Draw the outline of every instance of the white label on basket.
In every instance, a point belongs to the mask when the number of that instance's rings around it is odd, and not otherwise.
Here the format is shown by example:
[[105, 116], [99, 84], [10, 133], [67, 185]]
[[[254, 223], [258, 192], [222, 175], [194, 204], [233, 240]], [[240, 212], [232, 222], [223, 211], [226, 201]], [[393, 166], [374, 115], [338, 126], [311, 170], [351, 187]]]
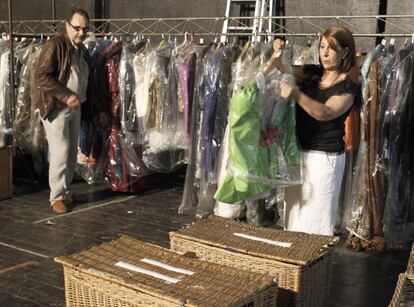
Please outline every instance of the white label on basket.
[[180, 282], [181, 280], [179, 279], [167, 276], [154, 271], [144, 269], [131, 264], [130, 264], [120, 261], [114, 265], [125, 269], [144, 274], [149, 275], [153, 277], [167, 281], [174, 284]]
[[156, 260], [145, 258], [144, 258], [140, 260], [140, 261], [156, 266], [163, 268], [167, 270], [171, 271], [188, 275], [193, 275], [194, 273], [194, 272], [184, 269], [176, 267], [160, 262]]
[[293, 244], [288, 242], [283, 242], [271, 240], [259, 237], [248, 235], [240, 233], [233, 233], [233, 235], [241, 237], [252, 240], [263, 242], [269, 244], [278, 246], [288, 248]]

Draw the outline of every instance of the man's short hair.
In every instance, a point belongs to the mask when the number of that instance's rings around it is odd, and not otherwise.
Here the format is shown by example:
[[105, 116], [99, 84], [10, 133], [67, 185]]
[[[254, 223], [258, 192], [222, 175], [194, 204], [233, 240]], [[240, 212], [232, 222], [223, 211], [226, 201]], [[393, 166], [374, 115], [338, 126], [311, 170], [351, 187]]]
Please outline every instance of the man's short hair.
[[88, 13], [85, 10], [78, 8], [76, 9], [71, 10], [71, 11], [66, 20], [67, 22], [71, 22], [72, 18], [75, 14], [78, 14], [84, 17], [89, 21], [90, 20], [89, 17]]

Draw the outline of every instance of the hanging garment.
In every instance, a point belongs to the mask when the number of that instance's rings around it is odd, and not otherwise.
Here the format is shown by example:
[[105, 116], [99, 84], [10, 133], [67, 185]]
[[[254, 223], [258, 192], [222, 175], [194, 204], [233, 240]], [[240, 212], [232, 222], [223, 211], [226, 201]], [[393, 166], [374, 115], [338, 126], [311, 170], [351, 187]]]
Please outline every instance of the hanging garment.
[[388, 185], [384, 216], [384, 232], [388, 245], [392, 248], [404, 248], [414, 240], [414, 196], [413, 192], [414, 186], [414, 151], [412, 145], [412, 141], [414, 138], [414, 114], [413, 110], [414, 92], [413, 88], [414, 82], [414, 46], [411, 44], [397, 52], [393, 65], [393, 70], [395, 73], [395, 77], [392, 81], [388, 98], [389, 102], [384, 122], [385, 129], [383, 130], [385, 141], [384, 145], [383, 158], [387, 162], [388, 178]]
[[130, 192], [136, 192], [146, 186], [146, 177], [137, 179], [142, 176], [141, 169], [141, 165], [139, 158], [137, 158], [133, 147], [125, 141], [125, 136], [121, 128], [120, 117], [120, 103], [118, 77], [121, 53], [122, 49], [122, 43], [114, 43], [112, 49], [108, 52], [107, 57], [106, 64], [108, 68], [108, 88], [111, 95], [111, 122], [110, 133], [108, 141], [109, 150], [108, 151], [110, 163], [107, 170], [108, 180], [113, 191]]
[[5, 41], [0, 46], [0, 147], [11, 144], [10, 142], [11, 124], [11, 114], [12, 106], [6, 101], [9, 101], [11, 84], [10, 86], [10, 70], [9, 66], [10, 50], [4, 47]]
[[183, 126], [183, 104], [179, 86], [176, 60], [171, 58], [174, 45], [170, 44], [166, 44], [151, 52], [148, 56], [147, 69], [145, 79], [146, 88], [149, 92], [148, 97], [148, 110], [145, 125], [145, 137], [143, 156], [143, 160], [147, 167], [151, 170], [159, 172], [171, 172], [186, 163], [186, 153], [188, 149], [188, 144], [185, 140]]
[[190, 139], [191, 115], [193, 100], [194, 87], [197, 56], [195, 52], [190, 52], [185, 55], [182, 63], [180, 64], [178, 69], [180, 86], [184, 103], [184, 119], [183, 117], [184, 125], [184, 132], [187, 140], [189, 143]]
[[[256, 59], [260, 54], [260, 49], [258, 44], [252, 44], [249, 40], [242, 49], [236, 53], [239, 55], [235, 64], [232, 70], [232, 83], [231, 88], [233, 92], [239, 89], [242, 84], [246, 83], [246, 78], [249, 67], [255, 58]], [[246, 207], [243, 201], [238, 202], [231, 204], [217, 200], [214, 209], [214, 214], [227, 218], [238, 218], [244, 215]], [[230, 128], [228, 123], [227, 125], [225, 135], [219, 154], [218, 167], [218, 182], [221, 183], [226, 175], [227, 163], [229, 160], [229, 130]]]
[[[180, 213], [184, 213], [197, 206], [198, 202], [198, 192], [200, 187], [199, 176], [196, 178], [196, 173], [200, 173], [199, 169], [200, 167], [197, 158], [200, 152], [200, 132], [201, 122], [200, 118], [201, 116], [200, 99], [201, 85], [203, 78], [203, 70], [207, 68], [205, 59], [205, 55], [209, 49], [209, 45], [195, 45], [193, 48], [196, 55], [196, 65], [194, 75], [194, 86], [192, 102], [188, 101], [191, 106], [190, 135], [191, 136], [187, 168], [182, 199], [178, 212]], [[190, 92], [192, 87], [188, 87]]]
[[149, 60], [148, 54], [149, 54], [151, 48], [150, 44], [146, 42], [145, 46], [136, 53], [133, 60], [134, 77], [135, 85], [135, 109], [137, 118], [138, 132], [136, 137], [142, 145], [144, 142], [144, 134], [146, 130], [146, 119], [148, 115], [149, 97], [149, 93], [146, 82], [149, 82], [149, 77], [147, 74], [150, 70], [149, 64], [148, 59]]
[[17, 93], [15, 110], [14, 125], [14, 133], [16, 140], [17, 146], [19, 146], [24, 152], [29, 153], [30, 151], [30, 135], [31, 131], [29, 130], [30, 124], [30, 116], [31, 104], [29, 76], [30, 71], [28, 66], [29, 58], [33, 51], [34, 47], [32, 44], [24, 48], [19, 48], [15, 53], [17, 60], [20, 64], [19, 84]]
[[40, 112], [40, 88], [37, 86], [36, 71], [37, 62], [42, 48], [40, 44], [38, 44], [30, 55], [28, 63], [29, 76], [30, 92], [31, 102], [30, 119], [31, 143], [31, 154], [35, 171], [38, 176], [46, 175], [48, 164], [46, 150], [46, 139], [45, 132], [42, 126]]
[[356, 165], [353, 177], [351, 199], [347, 209], [345, 209], [346, 229], [353, 235], [360, 239], [369, 240], [371, 237], [371, 226], [372, 220], [369, 211], [372, 205], [368, 196], [367, 191], [369, 187], [368, 182], [370, 175], [368, 171], [369, 164], [368, 159], [369, 151], [369, 133], [368, 129], [370, 121], [369, 116], [370, 104], [370, 95], [374, 94], [375, 82], [376, 78], [372, 80], [369, 77], [371, 64], [383, 54], [384, 50], [383, 45], [378, 45], [372, 52], [367, 55], [361, 69], [362, 85], [362, 90], [364, 102], [361, 113], [361, 139], [356, 160]]
[[199, 203], [197, 209], [196, 216], [200, 217], [204, 217], [213, 213], [215, 201], [213, 196], [217, 188], [217, 171], [218, 163], [217, 159], [227, 123], [229, 100], [228, 89], [231, 79], [231, 67], [235, 59], [236, 52], [230, 44], [229, 46], [218, 46], [206, 64], [209, 69], [204, 90], [203, 111], [203, 116], [201, 126], [201, 145], [202, 159], [201, 163]]
[[136, 109], [135, 84], [135, 75], [133, 63], [135, 55], [141, 51], [146, 44], [145, 40], [140, 42], [134, 42], [130, 44], [125, 44], [123, 48], [122, 53], [119, 71], [120, 107], [120, 120], [122, 129], [126, 137], [126, 141], [133, 146], [137, 146], [138, 144], [142, 144], [142, 139], [139, 137], [141, 133], [138, 121]]
[[[277, 186], [281, 186], [301, 183], [301, 178], [297, 175], [299, 168], [299, 154], [295, 134], [295, 112], [294, 103], [275, 99], [275, 83], [269, 82], [271, 91], [263, 91], [262, 96], [257, 85], [262, 83], [253, 80], [246, 86], [242, 86], [233, 93], [229, 118], [230, 131], [229, 136], [229, 160], [226, 170], [226, 174], [220, 182], [215, 196], [216, 200], [228, 203], [233, 203], [241, 201], [261, 198]], [[293, 172], [289, 172], [290, 166], [296, 165]], [[270, 103], [270, 110], [264, 105]]]

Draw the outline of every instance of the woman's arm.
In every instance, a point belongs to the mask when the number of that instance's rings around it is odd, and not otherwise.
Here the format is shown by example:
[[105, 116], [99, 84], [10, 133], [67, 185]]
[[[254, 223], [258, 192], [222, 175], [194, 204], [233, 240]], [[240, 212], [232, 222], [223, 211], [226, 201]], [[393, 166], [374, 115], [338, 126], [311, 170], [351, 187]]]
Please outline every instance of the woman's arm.
[[333, 96], [328, 99], [325, 103], [321, 103], [309, 97], [303, 93], [297, 88], [292, 87], [289, 85], [282, 83], [280, 85], [281, 94], [282, 98], [295, 100], [308, 114], [314, 118], [319, 121], [328, 121], [336, 118], [340, 116], [346, 112], [352, 106], [354, 99], [354, 95], [350, 94], [345, 94]]

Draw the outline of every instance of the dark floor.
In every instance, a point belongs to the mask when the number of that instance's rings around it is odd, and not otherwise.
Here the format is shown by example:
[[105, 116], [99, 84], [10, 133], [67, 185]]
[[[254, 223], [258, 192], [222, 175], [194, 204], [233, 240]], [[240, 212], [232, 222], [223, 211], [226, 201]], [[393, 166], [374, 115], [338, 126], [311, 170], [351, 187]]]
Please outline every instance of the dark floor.
[[[24, 189], [16, 189], [15, 196], [11, 199], [0, 201], [0, 306], [64, 306], [64, 292], [63, 275], [61, 267], [53, 261], [53, 257], [74, 253], [95, 244], [113, 239], [124, 233], [145, 241], [168, 247], [168, 232], [180, 228], [194, 220], [193, 215], [178, 215], [177, 210], [181, 200], [183, 177], [176, 175], [170, 175], [150, 177], [150, 189], [137, 195], [114, 194], [100, 186], [88, 186], [83, 183], [75, 183], [75, 190], [82, 198], [83, 202], [79, 204], [68, 214], [57, 216], [50, 211], [48, 204], [48, 191], [44, 189], [40, 191], [23, 194]], [[394, 290], [398, 273], [405, 270], [409, 251], [355, 252], [347, 248], [342, 240], [335, 250], [333, 274], [329, 306], [364, 307], [376, 307], [387, 306]]]

